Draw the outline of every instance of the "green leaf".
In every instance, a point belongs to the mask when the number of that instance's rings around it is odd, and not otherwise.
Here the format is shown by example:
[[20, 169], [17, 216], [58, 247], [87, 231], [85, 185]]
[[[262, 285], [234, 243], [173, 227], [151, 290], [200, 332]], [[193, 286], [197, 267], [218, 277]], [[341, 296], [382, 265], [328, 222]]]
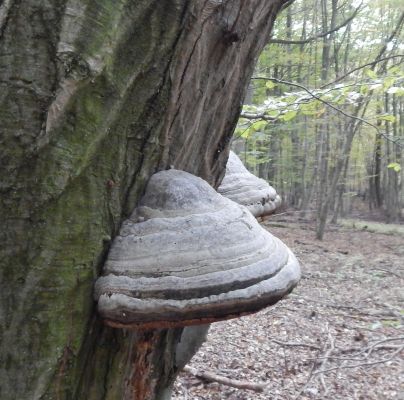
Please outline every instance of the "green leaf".
[[310, 116], [315, 115], [317, 114], [317, 110], [319, 103], [317, 100], [315, 101], [310, 101], [310, 102], [305, 104], [301, 104], [299, 108], [303, 115]]
[[401, 69], [399, 65], [395, 65], [395, 66], [390, 67], [388, 70], [390, 74], [394, 74], [398, 72], [401, 72]]
[[386, 77], [383, 82], [383, 88], [386, 90], [390, 88], [392, 86], [393, 86], [396, 80], [396, 78], [394, 77]]
[[270, 111], [266, 111], [265, 114], [270, 117], [275, 118], [279, 116], [279, 111], [275, 110], [268, 110]]
[[312, 116], [317, 114], [317, 111], [303, 110], [302, 113], [303, 115], [308, 116]]
[[369, 90], [369, 86], [367, 85], [361, 85], [360, 90], [360, 94], [364, 95], [368, 94]]
[[287, 103], [290, 104], [294, 103], [296, 100], [296, 96], [287, 96], [282, 99], [282, 100]]
[[396, 162], [391, 162], [393, 163], [388, 164], [387, 168], [392, 169], [396, 172], [397, 172], [397, 173], [401, 171], [401, 166], [400, 164]]
[[376, 79], [377, 77], [377, 76], [376, 72], [370, 69], [369, 69], [365, 71], [366, 75], [372, 79]]
[[335, 102], [336, 104], [340, 105], [344, 104], [346, 100], [346, 96], [342, 94], [341, 94], [336, 97]]
[[276, 84], [273, 82], [269, 80], [268, 80], [265, 85], [268, 89], [272, 89], [276, 87]]
[[244, 130], [240, 135], [240, 137], [244, 138], [245, 139], [249, 139], [249, 138], [254, 131], [250, 126], [249, 128]]
[[243, 111], [252, 112], [256, 112], [256, 107], [252, 105], [244, 105], [243, 107]]
[[287, 122], [290, 121], [296, 117], [297, 113], [297, 111], [292, 110], [287, 112], [280, 117], [283, 121]]
[[388, 114], [383, 115], [377, 116], [378, 121], [379, 120], [382, 120], [394, 123], [396, 120], [395, 116]]
[[258, 121], [252, 124], [251, 128], [252, 128], [254, 132], [263, 130], [266, 127], [267, 123], [266, 121], [262, 120], [260, 121]]

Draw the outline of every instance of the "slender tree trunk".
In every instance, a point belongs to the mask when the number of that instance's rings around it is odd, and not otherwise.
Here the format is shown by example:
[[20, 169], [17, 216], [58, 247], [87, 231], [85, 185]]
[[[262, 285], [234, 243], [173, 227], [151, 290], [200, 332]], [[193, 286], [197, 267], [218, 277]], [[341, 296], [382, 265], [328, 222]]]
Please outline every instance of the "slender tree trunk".
[[[316, 238], [321, 239], [324, 231], [328, 213], [328, 209], [331, 202], [327, 203], [328, 191], [328, 175], [329, 171], [328, 166], [330, 127], [328, 121], [323, 123], [320, 128], [323, 132], [325, 140], [323, 140], [324, 150], [320, 165], [320, 182], [318, 198], [317, 213], [317, 219]], [[327, 82], [331, 60], [330, 52], [334, 33], [323, 37], [322, 62], [321, 78], [322, 82]], [[328, 13], [326, 0], [322, 0], [322, 18], [323, 20], [322, 27], [324, 31], [332, 30], [336, 27], [337, 7], [338, 0], [332, 0], [331, 5], [331, 14], [329, 27], [327, 22]]]
[[314, 128], [315, 148], [315, 152], [313, 169], [312, 173], [311, 178], [306, 188], [305, 192], [305, 196], [302, 201], [302, 212], [301, 216], [304, 218], [306, 215], [314, 196], [317, 191], [318, 185], [319, 167], [322, 154], [321, 151], [321, 145], [320, 134], [317, 123]]
[[[400, 208], [399, 193], [399, 171], [396, 171], [392, 168], [387, 168], [387, 179], [385, 195], [386, 201], [386, 214], [388, 222], [392, 223], [399, 221]], [[400, 152], [396, 151], [393, 146], [391, 146], [390, 142], [386, 142], [386, 152], [387, 164], [400, 162]], [[395, 103], [395, 98], [393, 98], [391, 110], [390, 107], [390, 97], [387, 93], [385, 96], [385, 113], [392, 114], [398, 118], [397, 111], [397, 107]], [[385, 133], [387, 137], [397, 136], [397, 124], [395, 121], [392, 125], [392, 131], [390, 128], [389, 122], [386, 121], [385, 126]]]
[[[377, 133], [375, 139], [373, 163], [374, 167], [372, 176], [371, 181], [372, 185], [371, 192], [374, 196], [373, 201], [373, 205], [377, 208], [381, 208], [383, 204], [383, 199], [381, 185], [382, 156], [382, 149], [383, 139], [380, 133]], [[380, 130], [382, 127], [382, 120], [377, 120], [377, 126]], [[377, 110], [378, 115], [382, 113], [380, 105]]]
[[324, 137], [322, 145], [323, 147], [323, 154], [321, 160], [320, 166], [321, 176], [320, 180], [318, 196], [317, 215], [317, 229], [316, 227], [317, 236], [316, 234], [317, 239], [322, 239], [322, 237], [325, 227], [328, 213], [328, 209], [332, 202], [333, 198], [328, 199], [329, 195], [328, 178], [328, 167], [329, 145], [329, 125], [327, 124], [322, 125], [326, 131], [324, 134]]
[[300, 180], [301, 189], [299, 195], [299, 200], [300, 200], [298, 205], [299, 209], [304, 211], [303, 206], [305, 199], [307, 195], [307, 184], [306, 180], [308, 165], [308, 161], [307, 157], [309, 146], [309, 142], [307, 130], [307, 117], [304, 117], [303, 138], [303, 144], [301, 149], [298, 149], [299, 155], [301, 159], [301, 163]]
[[[176, 353], [183, 329], [155, 331], [149, 336], [104, 327], [97, 318], [92, 298], [92, 286], [101, 269], [110, 244], [122, 222], [134, 208], [150, 175], [171, 165], [198, 175], [216, 186], [223, 174], [230, 140], [255, 60], [270, 34], [275, 16], [284, 2], [280, 0], [218, 1], [189, 2], [184, 0], [164, 1], [107, 0], [97, 1], [61, 0], [5, 0], [0, 5], [0, 110], [1, 197], [0, 218], [1, 233], [0, 276], [0, 396], [1, 400], [78, 399], [94, 400], [157, 399], [166, 397], [178, 367]], [[150, 382], [140, 382], [139, 368], [145, 367]], [[151, 351], [142, 352], [151, 342]]]
[[[337, 186], [337, 196], [333, 216], [330, 222], [336, 224], [339, 216], [343, 213], [343, 196], [346, 190], [347, 177], [350, 158], [350, 154], [349, 153], [346, 159], [343, 171], [343, 176], [341, 180]], [[341, 154], [342, 150], [343, 141], [339, 139], [338, 149], [338, 153]], [[341, 132], [343, 131], [342, 124], [340, 123], [338, 127], [338, 131]], [[346, 127], [349, 125], [345, 122], [344, 126]], [[334, 169], [337, 167], [334, 165]]]

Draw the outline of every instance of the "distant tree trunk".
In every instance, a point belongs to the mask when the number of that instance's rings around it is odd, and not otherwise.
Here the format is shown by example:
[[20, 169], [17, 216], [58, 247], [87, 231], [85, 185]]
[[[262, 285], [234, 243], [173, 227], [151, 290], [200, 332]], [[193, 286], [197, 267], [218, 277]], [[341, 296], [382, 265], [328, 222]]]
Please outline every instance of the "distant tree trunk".
[[308, 165], [307, 155], [308, 153], [309, 143], [307, 131], [307, 117], [304, 117], [303, 133], [304, 135], [303, 139], [303, 143], [300, 149], [298, 149], [299, 158], [301, 163], [301, 167], [300, 174], [297, 176], [300, 180], [300, 185], [301, 189], [299, 195], [299, 203], [298, 205], [299, 209], [305, 211], [303, 208], [304, 202], [307, 195], [307, 184], [306, 180]]
[[[400, 202], [399, 173], [392, 168], [387, 168], [387, 181], [385, 187], [386, 211], [387, 221], [391, 223], [399, 221], [400, 211]], [[396, 146], [391, 146], [390, 142], [386, 141], [386, 152], [387, 164], [399, 162], [402, 154], [394, 148]], [[397, 114], [397, 108], [395, 96], [393, 96], [391, 110], [390, 107], [390, 97], [387, 93], [385, 96], [385, 112], [390, 114], [392, 113], [396, 118], [400, 118]], [[398, 133], [397, 124], [396, 120], [392, 125], [392, 133], [388, 122], [386, 120], [385, 127], [385, 133], [387, 137], [397, 137]]]
[[[280, 139], [278, 135], [271, 137], [269, 149], [269, 155], [270, 161], [268, 166], [266, 179], [271, 182], [278, 182], [279, 168], [280, 160], [279, 156], [280, 146]], [[277, 185], [277, 190], [279, 194], [279, 188]]]
[[[349, 153], [345, 160], [345, 164], [343, 168], [343, 177], [337, 185], [337, 195], [335, 201], [335, 206], [333, 216], [330, 222], [336, 224], [339, 216], [343, 213], [343, 196], [346, 190], [346, 186], [348, 170], [350, 157]], [[343, 140], [339, 140], [338, 149], [340, 154], [342, 151]], [[338, 128], [339, 132], [345, 130], [340, 123]], [[349, 127], [349, 124], [345, 123], [345, 127]]]
[[[372, 176], [370, 180], [371, 188], [370, 186], [371, 200], [372, 206], [377, 208], [381, 208], [383, 204], [383, 199], [381, 186], [382, 154], [382, 149], [383, 139], [380, 133], [377, 133], [375, 139], [374, 151], [373, 160], [373, 171]], [[376, 123], [378, 128], [381, 129], [382, 127], [382, 121], [379, 119]], [[382, 114], [382, 110], [379, 105], [377, 109], [377, 114]]]
[[319, 171], [320, 173], [318, 191], [316, 201], [317, 199], [317, 231], [324, 229], [326, 223], [327, 213], [323, 213], [324, 205], [326, 200], [328, 187], [328, 167], [329, 145], [329, 125], [325, 122], [320, 125], [321, 133], [321, 156], [319, 162]]
[[302, 212], [301, 214], [302, 218], [306, 217], [307, 211], [312, 201], [313, 197], [317, 190], [318, 186], [319, 167], [321, 160], [321, 147], [320, 134], [318, 130], [318, 125], [316, 124], [314, 128], [315, 146], [315, 152], [314, 161], [311, 178], [305, 190], [301, 208]]
[[[1, 229], [0, 308], [0, 399], [5, 400], [73, 400], [168, 399], [170, 386], [181, 363], [176, 361], [177, 346], [182, 336], [182, 329], [155, 331], [150, 337], [154, 344], [150, 351], [142, 353], [146, 334], [124, 332], [104, 327], [96, 316], [92, 296], [92, 286], [101, 269], [110, 245], [122, 222], [133, 210], [151, 174], [171, 166], [199, 175], [215, 186], [221, 180], [228, 153], [228, 146], [256, 58], [269, 36], [276, 15], [285, 0], [219, 1], [152, 0], [92, 1], [65, 0], [6, 0], [0, 3], [0, 114], [1, 193], [0, 222]], [[147, 357], [150, 366], [140, 364]]]
[[[319, 240], [322, 238], [328, 214], [328, 209], [330, 206], [330, 202], [327, 203], [326, 199], [328, 195], [328, 186], [329, 174], [328, 161], [330, 145], [330, 126], [328, 121], [321, 124], [320, 129], [322, 132], [322, 140], [321, 144], [323, 148], [322, 155], [320, 162], [320, 181], [317, 202], [317, 219], [316, 236]], [[331, 60], [330, 52], [334, 34], [332, 33], [323, 37], [322, 63], [321, 78], [322, 82], [326, 82], [328, 79]], [[326, 0], [321, 0], [322, 10], [322, 18], [323, 20], [322, 27], [324, 31], [332, 30], [336, 27], [337, 7], [338, 0], [332, 0], [331, 9], [330, 25], [327, 24], [328, 16], [327, 4]]]

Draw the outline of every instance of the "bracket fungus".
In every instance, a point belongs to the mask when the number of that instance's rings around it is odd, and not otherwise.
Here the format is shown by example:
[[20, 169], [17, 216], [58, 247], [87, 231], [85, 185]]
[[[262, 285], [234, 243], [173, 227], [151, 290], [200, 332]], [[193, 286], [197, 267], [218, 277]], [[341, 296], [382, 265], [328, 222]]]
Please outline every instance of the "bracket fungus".
[[292, 290], [299, 280], [300, 272], [298, 262], [287, 246], [260, 226], [247, 209], [220, 195], [205, 181], [188, 173], [172, 169], [156, 173], [151, 177], [140, 205], [124, 223], [119, 234], [113, 242], [101, 277], [95, 283], [95, 298], [98, 302], [98, 312], [108, 326], [137, 329], [153, 329], [203, 324], [254, 312], [276, 302]]
[[232, 151], [230, 151], [229, 158], [226, 167], [226, 172], [221, 184], [218, 189], [219, 193], [239, 204], [246, 206], [251, 213], [256, 217], [263, 217], [271, 214], [281, 205], [281, 199], [274, 188], [268, 184], [265, 180], [257, 177], [248, 171], [238, 156]]

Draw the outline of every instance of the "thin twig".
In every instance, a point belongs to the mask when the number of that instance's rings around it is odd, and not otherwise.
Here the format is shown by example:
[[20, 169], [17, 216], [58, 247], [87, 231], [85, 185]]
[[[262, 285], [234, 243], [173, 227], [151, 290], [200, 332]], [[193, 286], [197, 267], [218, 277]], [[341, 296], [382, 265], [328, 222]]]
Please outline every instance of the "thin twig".
[[374, 349], [378, 348], [380, 344], [383, 344], [387, 342], [396, 341], [400, 341], [404, 340], [404, 336], [397, 336], [399, 337], [394, 337], [388, 338], [381, 340], [378, 341], [369, 346], [362, 351], [360, 351], [357, 355], [367, 352], [368, 352], [367, 356], [369, 356], [374, 350]]
[[349, 71], [343, 75], [340, 76], [336, 79], [321, 86], [320, 85], [320, 89], [323, 89], [329, 86], [339, 82], [351, 74], [368, 66], [372, 66], [376, 63], [378, 63], [389, 60], [389, 59], [400, 58], [404, 58], [404, 54], [400, 54], [396, 55], [392, 55], [387, 57], [381, 58], [378, 60], [366, 63]]
[[302, 347], [309, 348], [315, 350], [320, 350], [322, 349], [318, 346], [310, 344], [305, 343], [289, 342], [284, 342], [271, 338], [269, 338], [270, 341], [282, 346], [293, 347]]
[[[329, 330], [328, 323], [327, 326], [327, 330], [328, 340], [330, 344], [330, 347], [325, 354], [321, 363], [319, 369], [323, 369], [325, 366], [335, 348], [335, 341], [331, 334]], [[328, 388], [325, 382], [324, 377], [323, 375], [320, 375], [320, 381], [323, 387], [324, 393], [326, 396], [328, 392]]]
[[195, 368], [189, 366], [185, 366], [183, 370], [193, 375], [198, 378], [209, 381], [223, 384], [227, 386], [234, 387], [240, 389], [246, 389], [253, 390], [258, 392], [262, 392], [269, 385], [266, 383], [254, 383], [247, 381], [238, 380], [232, 379], [218, 375], [215, 373], [207, 371], [200, 371]]
[[[315, 361], [314, 361], [311, 368], [307, 379], [305, 384], [293, 399], [294, 400], [296, 400], [304, 393], [312, 379], [314, 375], [315, 370], [317, 367], [318, 363]], [[328, 350], [323, 354], [326, 355], [328, 351]], [[324, 349], [325, 351], [326, 346], [325, 344]], [[316, 361], [318, 358], [317, 356]]]
[[294, 400], [296, 400], [304, 393], [308, 386], [313, 376], [315, 368], [316, 368], [316, 364], [317, 363], [313, 362], [312, 366], [307, 379], [306, 382], [302, 388], [293, 399]]
[[377, 270], [385, 272], [397, 277], [401, 279], [403, 279], [403, 276], [392, 271], [385, 269], [377, 267], [373, 267], [372, 270]]
[[[355, 354], [351, 357], [347, 357], [329, 356], [328, 358], [329, 360], [342, 361], [359, 361], [357, 362], [365, 361], [369, 358], [369, 354], [366, 355], [362, 357], [355, 357], [355, 355], [358, 355], [363, 353], [362, 351], [356, 354]], [[385, 345], [387, 346], [381, 346], [376, 348], [375, 350], [395, 350], [401, 347], [402, 346], [393, 345], [389, 346]], [[305, 361], [316, 361], [321, 360], [325, 357], [319, 357], [315, 358], [305, 358]], [[340, 352], [340, 349], [336, 349], [337, 352]]]
[[390, 357], [380, 360], [371, 362], [367, 362], [351, 365], [340, 366], [334, 367], [324, 370], [315, 371], [312, 375], [316, 375], [332, 371], [339, 369], [349, 369], [361, 367], [366, 366], [371, 366], [379, 364], [385, 363], [392, 360], [399, 353], [404, 350], [404, 346], [402, 346], [398, 349], [393, 353], [392, 353]]

